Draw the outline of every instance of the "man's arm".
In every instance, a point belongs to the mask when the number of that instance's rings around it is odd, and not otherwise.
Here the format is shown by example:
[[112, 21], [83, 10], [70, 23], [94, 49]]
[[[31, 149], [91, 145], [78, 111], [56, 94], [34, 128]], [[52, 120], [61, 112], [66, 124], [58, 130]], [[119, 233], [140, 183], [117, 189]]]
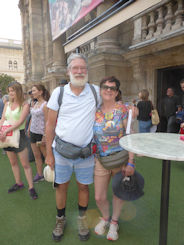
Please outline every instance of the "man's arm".
[[56, 120], [57, 120], [58, 111], [56, 111], [49, 109], [48, 112], [46, 126], [46, 159], [45, 161], [53, 170], [55, 162], [54, 157], [52, 150], [52, 145], [55, 135]]

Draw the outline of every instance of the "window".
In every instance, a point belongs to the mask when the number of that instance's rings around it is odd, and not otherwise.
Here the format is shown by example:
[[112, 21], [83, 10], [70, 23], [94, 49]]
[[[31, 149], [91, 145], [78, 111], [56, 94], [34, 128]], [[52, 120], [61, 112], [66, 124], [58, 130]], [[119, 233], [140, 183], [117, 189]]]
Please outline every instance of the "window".
[[14, 62], [14, 69], [17, 69], [18, 68], [18, 64], [16, 60]]
[[9, 63], [9, 69], [13, 70], [11, 69], [13, 69], [13, 65], [11, 60], [10, 59], [8, 65]]

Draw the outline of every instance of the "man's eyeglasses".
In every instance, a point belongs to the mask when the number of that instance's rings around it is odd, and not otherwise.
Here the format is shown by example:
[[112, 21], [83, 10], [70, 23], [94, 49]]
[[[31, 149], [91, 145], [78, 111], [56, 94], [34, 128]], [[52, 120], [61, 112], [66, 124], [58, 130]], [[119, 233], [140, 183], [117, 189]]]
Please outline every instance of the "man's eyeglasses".
[[111, 89], [109, 90], [113, 91], [117, 91], [117, 87], [115, 86], [108, 86], [103, 84], [101, 88], [105, 90]]
[[84, 72], [88, 69], [87, 68], [86, 66], [72, 66], [71, 69], [73, 72], [76, 72], [80, 70], [80, 71]]

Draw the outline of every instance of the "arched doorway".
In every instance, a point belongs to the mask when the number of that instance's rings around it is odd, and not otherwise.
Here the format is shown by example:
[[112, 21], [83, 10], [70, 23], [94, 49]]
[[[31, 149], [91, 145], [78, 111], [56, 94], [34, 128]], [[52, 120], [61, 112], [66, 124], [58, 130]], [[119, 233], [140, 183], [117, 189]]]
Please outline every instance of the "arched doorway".
[[157, 72], [157, 106], [159, 113], [161, 121], [158, 127], [157, 131], [162, 132], [164, 132], [166, 126], [163, 119], [163, 111], [162, 100], [166, 95], [166, 91], [168, 87], [170, 87], [174, 88], [175, 92], [176, 95], [180, 96], [181, 93], [180, 82], [181, 79], [184, 78], [184, 65], [180, 66], [178, 66], [161, 69], [158, 69]]

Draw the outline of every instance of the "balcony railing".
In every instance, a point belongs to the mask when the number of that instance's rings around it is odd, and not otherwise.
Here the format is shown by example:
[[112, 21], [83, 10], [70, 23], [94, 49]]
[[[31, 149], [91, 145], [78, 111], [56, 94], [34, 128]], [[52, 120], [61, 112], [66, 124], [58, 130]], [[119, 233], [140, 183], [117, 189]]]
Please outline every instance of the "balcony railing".
[[[172, 36], [184, 33], [184, 0], [171, 0], [167, 1], [162, 1], [160, 5], [153, 9], [151, 11], [146, 13], [142, 16], [134, 20], [134, 36], [133, 45], [129, 48], [133, 48], [156, 41]], [[136, 26], [139, 26], [139, 30], [137, 30]]]

